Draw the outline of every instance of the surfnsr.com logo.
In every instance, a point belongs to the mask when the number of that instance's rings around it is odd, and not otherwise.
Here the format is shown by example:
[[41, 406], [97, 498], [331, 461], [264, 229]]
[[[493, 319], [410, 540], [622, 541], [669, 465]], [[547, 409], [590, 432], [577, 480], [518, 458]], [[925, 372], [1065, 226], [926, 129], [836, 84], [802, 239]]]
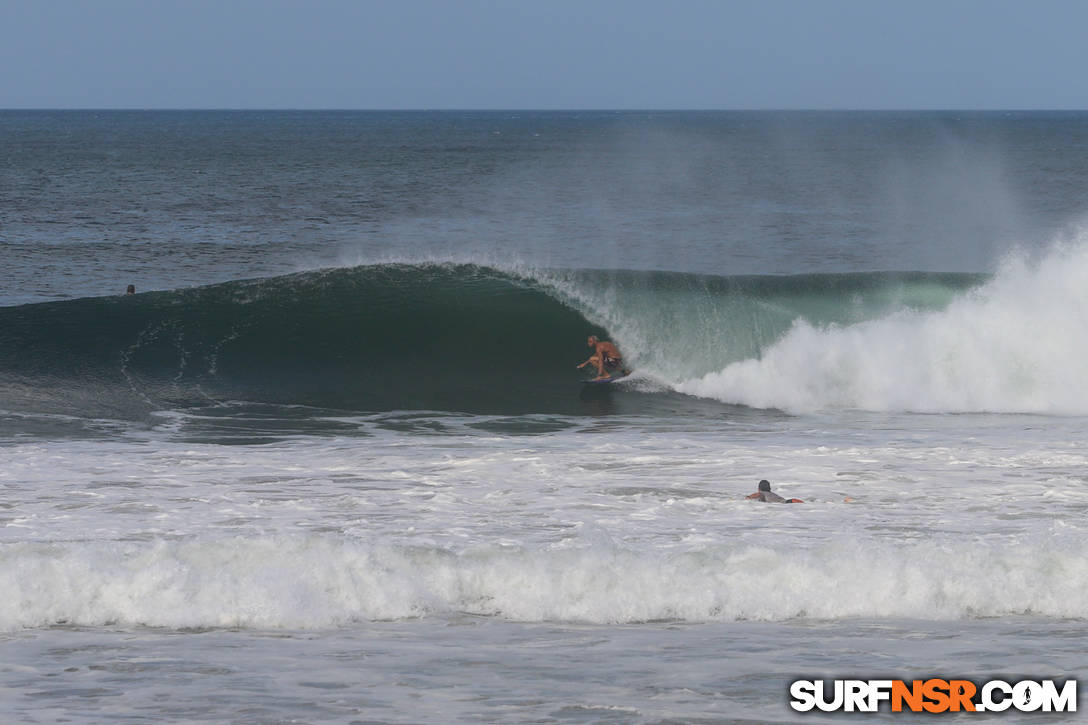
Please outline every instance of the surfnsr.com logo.
[[806, 712], [811, 711], [878, 712], [886, 702], [892, 712], [1001, 712], [1009, 710], [1024, 712], [1075, 712], [1077, 708], [1077, 680], [1066, 680], [1060, 686], [1053, 680], [1024, 680], [1013, 683], [995, 679], [979, 685], [966, 679], [935, 679], [907, 681], [900, 680], [796, 680], [790, 686], [790, 705], [795, 711]]

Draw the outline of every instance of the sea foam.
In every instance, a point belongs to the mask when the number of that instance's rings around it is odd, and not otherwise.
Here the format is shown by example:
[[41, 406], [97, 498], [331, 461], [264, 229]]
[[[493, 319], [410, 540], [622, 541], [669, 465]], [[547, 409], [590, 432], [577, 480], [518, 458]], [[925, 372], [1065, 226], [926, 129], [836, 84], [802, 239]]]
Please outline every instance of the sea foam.
[[797, 318], [787, 333], [756, 356], [735, 362], [707, 375], [678, 381], [674, 388], [688, 394], [757, 407], [802, 412], [833, 408], [922, 412], [1004, 412], [1088, 414], [1088, 378], [1083, 373], [1083, 361], [1088, 352], [1088, 244], [1059, 247], [1034, 263], [1018, 257], [1007, 260], [991, 281], [960, 296], [941, 311], [903, 309], [879, 318], [848, 325], [815, 325]]
[[637, 551], [602, 542], [580, 548], [529, 548], [488, 545], [457, 552], [439, 548], [376, 545], [327, 535], [150, 542], [22, 543], [0, 547], [0, 630], [60, 624], [186, 627], [327, 628], [362, 620], [383, 620], [464, 614], [534, 622], [628, 623], [661, 620], [689, 621], [872, 618], [946, 619], [1023, 614], [1053, 617], [1088, 616], [1088, 565], [1077, 542], [1056, 540], [995, 548], [993, 544], [834, 542], [803, 551], [746, 546], [675, 552]]

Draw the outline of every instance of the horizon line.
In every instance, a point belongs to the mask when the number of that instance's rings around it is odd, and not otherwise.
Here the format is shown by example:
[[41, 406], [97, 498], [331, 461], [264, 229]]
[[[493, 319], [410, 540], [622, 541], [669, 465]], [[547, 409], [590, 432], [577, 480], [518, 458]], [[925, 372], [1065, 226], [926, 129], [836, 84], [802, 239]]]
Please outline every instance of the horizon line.
[[656, 113], [1067, 113], [1088, 112], [1088, 108], [1033, 108], [997, 107], [975, 108], [932, 107], [917, 108], [901, 107], [813, 108], [795, 107], [705, 108], [617, 108], [507, 107], [372, 107], [284, 107], [148, 106], [85, 107], [65, 106], [14, 106], [0, 108], [0, 112], [252, 112], [429, 113]]

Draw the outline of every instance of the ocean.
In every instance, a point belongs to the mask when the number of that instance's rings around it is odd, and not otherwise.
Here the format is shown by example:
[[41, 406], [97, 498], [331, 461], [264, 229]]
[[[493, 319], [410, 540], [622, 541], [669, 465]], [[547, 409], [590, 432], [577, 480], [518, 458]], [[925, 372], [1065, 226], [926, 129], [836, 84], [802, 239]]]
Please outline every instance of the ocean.
[[[858, 714], [794, 712], [788, 688], [795, 679], [1088, 679], [1088, 374], [1088, 113], [830, 112], [422, 112], [3, 111], [0, 120], [0, 717], [4, 722], [379, 723], [694, 723], [857, 722]], [[615, 341], [634, 375], [611, 386], [583, 386], [588, 334]], [[746, 500], [763, 478], [797, 505]], [[1002, 722], [1073, 720], [1076, 715], [1003, 714]], [[929, 721], [883, 708], [872, 720]]]

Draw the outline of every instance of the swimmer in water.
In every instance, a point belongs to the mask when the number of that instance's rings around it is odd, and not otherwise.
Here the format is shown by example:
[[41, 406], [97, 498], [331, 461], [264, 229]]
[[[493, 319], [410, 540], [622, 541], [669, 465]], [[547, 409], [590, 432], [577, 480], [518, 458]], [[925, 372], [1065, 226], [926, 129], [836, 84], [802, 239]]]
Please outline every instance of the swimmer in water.
[[765, 502], [790, 503], [803, 503], [803, 501], [795, 498], [787, 499], [771, 491], [771, 486], [769, 481], [764, 479], [759, 482], [757, 492], [747, 495], [747, 499]]

